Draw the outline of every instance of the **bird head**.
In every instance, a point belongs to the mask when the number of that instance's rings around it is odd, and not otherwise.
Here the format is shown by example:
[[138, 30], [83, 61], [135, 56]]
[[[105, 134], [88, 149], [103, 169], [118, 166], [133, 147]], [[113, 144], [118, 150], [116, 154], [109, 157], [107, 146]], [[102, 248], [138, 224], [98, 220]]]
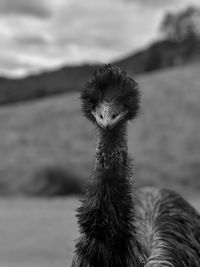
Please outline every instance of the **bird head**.
[[135, 118], [138, 112], [139, 108], [140, 96], [137, 83], [131, 78], [127, 76], [126, 72], [120, 70], [120, 68], [109, 65], [105, 65], [105, 66], [96, 71], [90, 82], [88, 82], [81, 92], [82, 108], [87, 118], [94, 122], [102, 129], [106, 130], [110, 130], [114, 128], [119, 124]]

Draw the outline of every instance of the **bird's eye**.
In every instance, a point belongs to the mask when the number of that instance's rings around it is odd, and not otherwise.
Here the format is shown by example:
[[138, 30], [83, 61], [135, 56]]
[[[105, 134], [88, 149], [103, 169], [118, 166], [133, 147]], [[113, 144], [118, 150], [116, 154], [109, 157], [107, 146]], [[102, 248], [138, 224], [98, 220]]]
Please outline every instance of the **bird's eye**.
[[94, 110], [96, 106], [93, 102], [92, 105], [93, 106], [91, 106], [93, 110]]
[[133, 101], [133, 97], [129, 96], [130, 97], [125, 97], [123, 101], [123, 106], [126, 108], [130, 107], [130, 106]]
[[97, 101], [96, 100], [91, 98], [87, 98], [87, 100], [90, 105], [92, 109], [96, 109], [95, 108], [97, 104]]

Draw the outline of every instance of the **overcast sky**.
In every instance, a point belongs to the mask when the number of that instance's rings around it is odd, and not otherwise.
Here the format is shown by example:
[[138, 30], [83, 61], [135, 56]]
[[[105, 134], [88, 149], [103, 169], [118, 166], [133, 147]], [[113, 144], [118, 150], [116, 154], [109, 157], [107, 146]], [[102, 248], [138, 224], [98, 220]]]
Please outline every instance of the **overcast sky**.
[[57, 68], [61, 65], [78, 64], [85, 62], [105, 62], [122, 57], [146, 45], [158, 36], [158, 31], [159, 25], [164, 13], [169, 10], [176, 10], [193, 3], [200, 4], [198, 0], [90, 0], [0, 0], [0, 75], [17, 76], [21, 76], [36, 72], [40, 70]]

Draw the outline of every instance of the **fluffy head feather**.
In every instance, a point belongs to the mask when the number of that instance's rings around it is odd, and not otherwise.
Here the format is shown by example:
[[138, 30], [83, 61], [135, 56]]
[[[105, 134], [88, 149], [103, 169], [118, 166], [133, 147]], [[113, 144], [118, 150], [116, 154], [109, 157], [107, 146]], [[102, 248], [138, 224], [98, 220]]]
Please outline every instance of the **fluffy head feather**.
[[121, 109], [127, 110], [127, 113], [124, 119], [129, 120], [135, 117], [139, 111], [140, 103], [140, 95], [138, 85], [134, 79], [127, 77], [127, 73], [119, 68], [109, 64], [104, 66], [98, 70], [94, 72], [92, 79], [86, 85], [81, 92], [82, 108], [85, 115], [89, 120], [95, 121], [94, 115], [93, 117], [92, 112], [98, 105], [98, 104], [104, 101], [108, 102], [112, 100], [114, 101], [117, 107], [121, 106]]

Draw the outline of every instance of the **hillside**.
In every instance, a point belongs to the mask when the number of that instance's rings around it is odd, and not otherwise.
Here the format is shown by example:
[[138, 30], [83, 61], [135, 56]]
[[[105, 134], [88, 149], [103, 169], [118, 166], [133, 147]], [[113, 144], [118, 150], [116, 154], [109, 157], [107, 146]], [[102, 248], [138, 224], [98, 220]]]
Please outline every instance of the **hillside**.
[[0, 78], [0, 105], [11, 103], [24, 101], [41, 98], [52, 95], [67, 92], [73, 92], [78, 91], [81, 86], [88, 80], [88, 78], [94, 70], [96, 66], [85, 65], [81, 66], [70, 67], [64, 67], [58, 70], [53, 71], [45, 72], [41, 74], [29, 76], [25, 78], [17, 79], [12, 79]]
[[[97, 65], [83, 65], [81, 66], [65, 66], [60, 69], [30, 76], [22, 79], [12, 79], [0, 78], [0, 105], [11, 103], [37, 99], [46, 97], [52, 95], [68, 92], [74, 92], [79, 90], [88, 79], [93, 71], [99, 66]], [[194, 62], [200, 62], [200, 42], [194, 42], [191, 48], [191, 43], [177, 43], [170, 41], [159, 41], [154, 43], [145, 49], [112, 63], [124, 69], [131, 75], [153, 71], [179, 65], [179, 66]]]
[[[71, 179], [76, 180], [86, 178], [89, 174], [92, 166], [95, 147], [94, 133], [92, 125], [83, 118], [80, 109], [78, 94], [72, 93], [42, 100], [35, 102], [29, 102], [12, 106], [5, 106], [0, 108], [0, 119], [1, 123], [0, 132], [0, 194], [53, 194], [59, 192], [59, 187], [65, 186], [63, 194], [67, 192], [67, 185], [64, 180]], [[200, 192], [200, 160], [199, 156], [200, 150], [200, 126], [199, 122], [200, 112], [200, 65], [193, 65], [159, 72], [143, 76], [138, 76], [137, 80], [141, 86], [142, 98], [142, 108], [140, 116], [129, 129], [129, 150], [134, 157], [137, 185], [153, 185], [174, 188], [183, 193], [196, 192]]]

